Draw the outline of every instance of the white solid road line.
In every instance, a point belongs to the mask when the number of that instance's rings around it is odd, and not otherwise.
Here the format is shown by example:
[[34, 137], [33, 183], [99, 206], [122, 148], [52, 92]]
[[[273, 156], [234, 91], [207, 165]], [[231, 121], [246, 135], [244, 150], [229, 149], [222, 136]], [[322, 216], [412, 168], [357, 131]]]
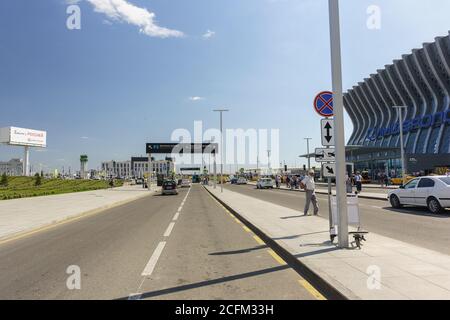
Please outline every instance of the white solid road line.
[[164, 248], [167, 242], [163, 241], [159, 243], [148, 262], [141, 275], [144, 276], [150, 276], [152, 273], [155, 267]]
[[171, 222], [167, 228], [164, 234], [164, 237], [169, 237], [172, 231], [175, 224], [175, 222]]
[[172, 220], [175, 221], [177, 220], [180, 214], [180, 212], [176, 212]]

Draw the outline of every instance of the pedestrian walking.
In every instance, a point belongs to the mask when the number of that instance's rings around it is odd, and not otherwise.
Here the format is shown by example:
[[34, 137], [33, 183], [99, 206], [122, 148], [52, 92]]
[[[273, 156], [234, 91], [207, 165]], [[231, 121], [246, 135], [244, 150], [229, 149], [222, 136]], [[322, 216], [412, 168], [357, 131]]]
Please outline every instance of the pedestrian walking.
[[301, 186], [305, 191], [306, 197], [306, 201], [304, 209], [304, 216], [308, 215], [310, 204], [312, 202], [314, 209], [314, 215], [318, 214], [319, 209], [315, 192], [314, 170], [310, 170], [307, 175], [301, 182]]
[[345, 177], [346, 185], [346, 191], [349, 195], [350, 194], [353, 192], [353, 188], [352, 179], [348, 174], [348, 172]]
[[355, 176], [355, 181], [357, 192], [357, 194], [361, 192], [362, 190], [362, 177], [359, 171], [358, 170]]

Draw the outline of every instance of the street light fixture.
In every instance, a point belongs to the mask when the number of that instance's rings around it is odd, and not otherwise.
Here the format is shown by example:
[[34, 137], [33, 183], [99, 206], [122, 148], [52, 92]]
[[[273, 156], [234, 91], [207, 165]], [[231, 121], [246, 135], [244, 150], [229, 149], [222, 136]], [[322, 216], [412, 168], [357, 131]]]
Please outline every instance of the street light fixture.
[[403, 122], [402, 109], [406, 109], [408, 107], [406, 106], [393, 106], [393, 108], [397, 110], [399, 124], [400, 138], [401, 156], [402, 176], [402, 181], [404, 185], [406, 182], [406, 171], [405, 154], [404, 150], [403, 131]]
[[215, 109], [214, 112], [219, 112], [220, 114], [220, 123], [221, 141], [220, 149], [221, 157], [221, 191], [223, 194], [223, 165], [224, 161], [223, 144], [223, 131], [222, 122], [223, 124], [222, 117], [223, 112], [227, 112], [230, 110], [226, 109]]

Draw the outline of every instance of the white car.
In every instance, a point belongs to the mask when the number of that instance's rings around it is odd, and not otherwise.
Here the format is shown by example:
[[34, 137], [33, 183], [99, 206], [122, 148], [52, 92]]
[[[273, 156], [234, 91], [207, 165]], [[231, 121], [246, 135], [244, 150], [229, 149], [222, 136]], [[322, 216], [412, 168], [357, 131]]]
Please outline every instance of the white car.
[[188, 179], [182, 179], [180, 186], [180, 187], [184, 188], [182, 187], [191, 187], [191, 181]]
[[240, 185], [243, 184], [247, 184], [247, 179], [243, 177], [239, 177], [236, 184]]
[[270, 178], [260, 178], [257, 183], [257, 185], [256, 185], [258, 189], [270, 188], [273, 189], [274, 185], [274, 183], [272, 179]]
[[398, 189], [390, 191], [388, 194], [388, 198], [393, 208], [399, 208], [405, 205], [409, 205], [427, 207], [433, 213], [442, 213], [444, 209], [450, 207], [450, 176], [426, 176], [413, 179], [403, 186]]

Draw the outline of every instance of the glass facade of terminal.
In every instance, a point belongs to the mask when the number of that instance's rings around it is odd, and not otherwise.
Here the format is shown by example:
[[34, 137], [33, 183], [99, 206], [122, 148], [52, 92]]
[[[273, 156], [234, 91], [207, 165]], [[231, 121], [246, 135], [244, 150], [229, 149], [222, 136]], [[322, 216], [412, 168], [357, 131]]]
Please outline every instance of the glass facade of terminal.
[[[354, 125], [354, 130], [348, 142], [349, 146], [360, 147], [360, 150], [354, 149], [357, 155], [347, 152], [347, 160], [354, 163], [356, 170], [369, 171], [372, 178], [380, 171], [397, 175], [401, 173], [399, 126], [397, 111], [393, 106], [405, 106], [403, 113], [403, 126], [406, 167], [407, 173], [429, 173], [443, 167], [450, 167], [450, 36], [436, 38], [434, 42], [424, 44], [423, 48], [413, 50], [411, 54], [403, 55], [402, 59], [396, 60], [358, 84], [344, 94], [344, 106]], [[365, 148], [371, 152], [364, 153]]]

